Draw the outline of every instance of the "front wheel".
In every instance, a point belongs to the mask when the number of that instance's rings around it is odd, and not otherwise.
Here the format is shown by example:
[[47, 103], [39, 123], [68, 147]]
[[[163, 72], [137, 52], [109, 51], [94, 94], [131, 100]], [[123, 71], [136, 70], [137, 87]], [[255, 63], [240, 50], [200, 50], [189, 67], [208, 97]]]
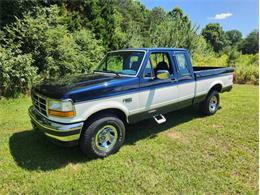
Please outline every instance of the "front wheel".
[[216, 91], [212, 91], [203, 102], [200, 103], [200, 110], [203, 114], [207, 115], [211, 115], [215, 114], [219, 107], [220, 97], [219, 98], [219, 93]]
[[94, 119], [89, 126], [85, 129], [84, 129], [80, 139], [80, 147], [82, 151], [82, 152], [88, 156], [97, 157], [105, 157], [118, 151], [122, 145], [124, 141], [125, 137], [125, 127], [123, 122], [116, 116], [111, 114], [107, 115], [100, 116]]

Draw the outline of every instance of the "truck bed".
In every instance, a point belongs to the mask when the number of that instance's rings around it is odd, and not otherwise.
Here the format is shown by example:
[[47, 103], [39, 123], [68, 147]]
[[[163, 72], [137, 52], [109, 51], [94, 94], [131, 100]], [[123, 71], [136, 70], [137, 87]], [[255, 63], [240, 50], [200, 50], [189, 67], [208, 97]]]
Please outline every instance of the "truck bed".
[[231, 73], [235, 70], [234, 69], [233, 67], [195, 67], [197, 66], [193, 67], [194, 74], [196, 79], [198, 79], [203, 77], [207, 77], [220, 75], [224, 74]]

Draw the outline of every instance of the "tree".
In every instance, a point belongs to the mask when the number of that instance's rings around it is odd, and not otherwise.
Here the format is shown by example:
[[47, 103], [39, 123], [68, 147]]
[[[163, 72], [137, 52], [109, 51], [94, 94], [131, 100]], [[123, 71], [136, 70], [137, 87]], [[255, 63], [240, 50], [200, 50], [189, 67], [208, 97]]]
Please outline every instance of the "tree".
[[[163, 19], [158, 19], [150, 23], [149, 31], [149, 41], [147, 41], [147, 47], [176, 47], [185, 48], [189, 49], [192, 55], [199, 47], [201, 53], [205, 52], [208, 48], [207, 44], [201, 36], [197, 34], [198, 27], [192, 25], [187, 15], [186, 16], [180, 8], [174, 8], [168, 13], [164, 14], [160, 8], [156, 8], [148, 15], [148, 19], [154, 17], [162, 18]], [[152, 13], [154, 15], [149, 15]]]
[[206, 40], [213, 48], [213, 50], [216, 52], [220, 52], [226, 45], [227, 47], [227, 40], [225, 34], [225, 33], [220, 25], [221, 24], [215, 23], [210, 23], [209, 25], [208, 23], [204, 29], [202, 29], [202, 35]]
[[155, 7], [150, 11], [148, 12], [147, 17], [145, 23], [145, 33], [144, 31], [145, 46], [149, 46], [153, 44], [152, 43], [151, 35], [154, 31], [155, 28], [166, 19], [167, 14], [163, 8], [159, 7]]
[[0, 0], [0, 28], [2, 28], [9, 24], [16, 21], [16, 18], [21, 19], [23, 18], [24, 12], [29, 12], [34, 13], [34, 17], [37, 13], [36, 11], [35, 13], [37, 7], [48, 7], [51, 5], [56, 4], [60, 6], [68, 0]]
[[259, 49], [259, 31], [257, 30], [255, 30], [252, 32], [244, 39], [239, 47], [240, 51], [242, 51], [243, 54], [253, 54], [258, 53]]
[[166, 14], [165, 10], [161, 7], [155, 7], [150, 11], [149, 11], [146, 22], [147, 22], [147, 25], [151, 26], [151, 25], [160, 23], [160, 22], [164, 20], [166, 16]]
[[228, 41], [229, 41], [231, 46], [235, 46], [242, 41], [242, 33], [240, 31], [236, 30], [228, 30], [230, 31], [226, 31], [226, 37]]
[[178, 20], [182, 23], [179, 23], [179, 27], [186, 27], [191, 28], [191, 22], [188, 17], [188, 16], [184, 14], [183, 10], [178, 7], [176, 7], [172, 9], [168, 14], [173, 20]]
[[127, 0], [114, 0], [115, 4], [116, 14], [116, 19], [117, 23], [116, 27], [116, 31], [114, 35], [114, 41], [115, 45], [117, 45], [116, 49], [120, 48], [133, 47], [141, 47], [144, 45], [145, 33], [145, 23], [146, 19], [147, 11], [144, 6], [139, 1]]
[[233, 49], [230, 50], [232, 51], [229, 51], [227, 62], [228, 65], [231, 66], [235, 66], [235, 63], [238, 58], [239, 58], [240, 54], [237, 50], [233, 48]]
[[48, 8], [37, 8], [37, 17], [32, 17], [30, 12], [24, 15], [23, 19], [19, 19], [10, 25], [6, 26], [4, 29], [4, 36], [0, 36], [0, 42], [3, 43], [4, 47], [12, 51], [12, 55], [27, 54], [32, 57], [32, 66], [37, 68], [37, 72], [42, 78], [55, 77], [67, 74], [89, 72], [103, 56], [104, 49], [101, 41], [97, 40], [92, 32], [85, 28], [78, 31], [72, 32], [68, 29], [67, 16], [62, 11], [61, 7], [54, 5]]
[[147, 31], [147, 36], [149, 36], [149, 32], [157, 25], [161, 23], [163, 21], [164, 21], [167, 15], [167, 14], [163, 8], [159, 7], [155, 7], [150, 11], [148, 12], [147, 17], [145, 21], [145, 27]]
[[15, 21], [15, 18], [22, 18], [22, 15], [25, 10], [30, 11], [32, 11], [33, 7], [34, 7], [38, 4], [39, 6], [40, 4], [41, 3], [36, 0], [25, 0], [27, 1], [19, 0], [11, 0], [13, 1], [5, 0], [1, 0], [0, 3], [0, 27], [4, 27], [6, 25], [11, 23]]

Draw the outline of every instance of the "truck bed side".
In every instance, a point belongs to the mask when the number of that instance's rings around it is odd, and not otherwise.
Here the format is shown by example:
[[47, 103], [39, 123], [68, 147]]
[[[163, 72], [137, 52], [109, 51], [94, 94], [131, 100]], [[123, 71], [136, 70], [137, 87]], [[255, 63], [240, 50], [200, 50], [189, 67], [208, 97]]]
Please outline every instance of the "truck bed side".
[[215, 87], [221, 92], [227, 91], [231, 89], [233, 84], [233, 74], [234, 68], [230, 67], [193, 67], [196, 83], [195, 98], [196, 96], [197, 101], [199, 101], [204, 98], [213, 87]]

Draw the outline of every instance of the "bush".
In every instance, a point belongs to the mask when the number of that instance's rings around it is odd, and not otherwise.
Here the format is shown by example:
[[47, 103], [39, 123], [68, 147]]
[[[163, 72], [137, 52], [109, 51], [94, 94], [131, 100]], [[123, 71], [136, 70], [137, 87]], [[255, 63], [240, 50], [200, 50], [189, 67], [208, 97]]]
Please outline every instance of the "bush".
[[248, 66], [244, 66], [243, 65], [235, 67], [235, 69], [234, 82], [240, 84], [253, 84], [258, 85], [259, 83], [259, 72], [258, 67], [250, 65]]
[[95, 40], [90, 32], [86, 30], [82, 30], [78, 32], [73, 33], [69, 33], [63, 26], [59, 26], [54, 29], [48, 29], [46, 33], [45, 50], [46, 55], [45, 57], [46, 65], [46, 69], [42, 71], [46, 77], [58, 77], [63, 75], [79, 73], [84, 73], [88, 72], [95, 67], [97, 63], [103, 55], [104, 51], [103, 47], [99, 46], [98, 47], [99, 41]]
[[102, 57], [104, 57], [105, 50], [103, 46], [101, 46], [102, 42], [98, 40], [95, 39], [93, 34], [89, 31], [84, 29], [83, 30], [77, 31], [73, 33], [73, 36], [75, 40], [75, 42], [78, 46], [78, 55], [80, 55], [80, 64], [85, 64], [84, 68], [83, 66], [83, 71], [88, 72], [94, 68], [96, 67], [98, 61], [99, 62], [100, 61]]
[[226, 54], [219, 56], [213, 53], [205, 54], [207, 55], [202, 55], [195, 53], [193, 56], [193, 66], [215, 66], [213, 67], [222, 66], [227, 66], [227, 62], [228, 56]]
[[213, 54], [203, 55], [205, 56], [198, 54], [194, 54], [193, 61], [193, 65], [196, 66], [231, 66], [235, 68], [234, 78], [234, 82], [236, 83], [243, 84], [259, 84], [259, 70], [258, 66], [259, 62], [259, 54], [251, 55], [243, 55], [239, 54], [235, 51], [231, 51], [229, 55], [225, 54], [221, 55], [222, 56], [217, 56]]
[[20, 51], [24, 54], [32, 54], [33, 66], [37, 67], [39, 73], [43, 78], [56, 77], [66, 74], [80, 73], [89, 71], [100, 59], [104, 51], [101, 41], [95, 39], [95, 35], [90, 31], [86, 29], [71, 31], [71, 26], [69, 18], [71, 18], [64, 13], [63, 9], [57, 6], [52, 6], [49, 8], [37, 8], [36, 17], [34, 17], [29, 13], [25, 14], [23, 20], [18, 20], [5, 28], [4, 31], [4, 36], [1, 40], [7, 48], [11, 49], [14, 53]]
[[258, 67], [259, 61], [259, 54], [254, 54], [256, 55], [251, 54], [247, 55], [241, 55], [236, 59], [234, 61], [235, 73], [235, 77], [234, 81], [237, 83], [244, 84], [259, 84], [259, 65]]
[[[34, 81], [41, 79], [58, 77], [70, 74], [83, 73], [88, 72], [93, 69], [104, 54], [104, 48], [101, 41], [97, 40], [92, 32], [84, 28], [80, 30], [71, 31], [71, 26], [70, 21], [61, 8], [52, 5], [50, 8], [37, 8], [35, 17], [29, 13], [25, 14], [22, 20], [17, 19], [14, 23], [4, 28], [4, 29], [1, 33], [0, 41], [3, 45], [1, 57], [3, 65], [1, 65], [1, 81], [0, 90], [2, 91], [1, 95], [8, 96], [12, 96], [11, 86], [10, 83], [12, 83], [14, 94], [21, 92], [24, 93], [29, 90], [31, 83], [29, 81]], [[39, 76], [37, 79], [30, 80], [36, 71]], [[25, 75], [29, 74], [31, 70], [32, 75], [28, 75], [28, 82], [23, 80]], [[18, 81], [18, 76], [21, 77], [22, 82]], [[10, 74], [14, 75], [10, 79]]]
[[22, 54], [14, 55], [10, 50], [0, 47], [0, 96], [15, 97], [19, 95], [21, 93], [27, 93], [29, 88], [31, 87], [33, 82], [36, 80], [37, 76], [36, 72], [37, 70], [36, 68], [32, 66], [32, 56], [29, 54]]

